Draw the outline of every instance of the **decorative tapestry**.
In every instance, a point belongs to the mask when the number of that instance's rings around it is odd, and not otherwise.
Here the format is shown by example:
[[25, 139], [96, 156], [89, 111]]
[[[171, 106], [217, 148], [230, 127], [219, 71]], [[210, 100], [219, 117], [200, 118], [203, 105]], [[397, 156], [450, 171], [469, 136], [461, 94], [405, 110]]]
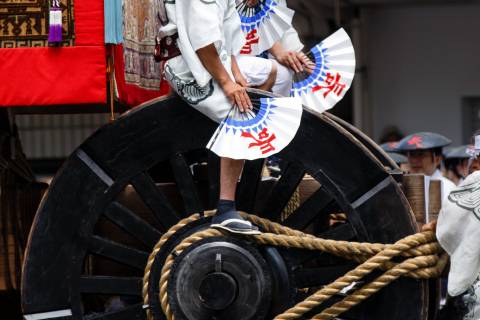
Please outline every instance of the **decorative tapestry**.
[[[41, 47], [48, 46], [49, 18], [49, 0], [0, 0], [0, 48], [35, 47]], [[74, 23], [73, 0], [61, 0], [60, 5], [62, 12], [62, 28], [63, 40], [60, 46], [73, 46], [75, 37], [74, 32]]]
[[125, 79], [127, 83], [133, 84], [148, 90], [159, 90], [161, 77], [160, 72], [160, 65], [155, 62], [153, 55], [155, 43], [155, 39], [158, 29], [158, 12], [156, 0], [124, 0], [124, 49], [125, 71]]

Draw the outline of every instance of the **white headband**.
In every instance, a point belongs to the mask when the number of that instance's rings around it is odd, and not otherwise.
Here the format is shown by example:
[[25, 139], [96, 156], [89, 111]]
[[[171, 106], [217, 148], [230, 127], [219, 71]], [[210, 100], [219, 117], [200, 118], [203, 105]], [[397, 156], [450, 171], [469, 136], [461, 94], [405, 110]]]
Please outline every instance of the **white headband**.
[[467, 152], [470, 156], [472, 158], [478, 158], [478, 157], [480, 154], [480, 135], [476, 135], [478, 136], [475, 136], [475, 142], [474, 146], [470, 146], [467, 148]]

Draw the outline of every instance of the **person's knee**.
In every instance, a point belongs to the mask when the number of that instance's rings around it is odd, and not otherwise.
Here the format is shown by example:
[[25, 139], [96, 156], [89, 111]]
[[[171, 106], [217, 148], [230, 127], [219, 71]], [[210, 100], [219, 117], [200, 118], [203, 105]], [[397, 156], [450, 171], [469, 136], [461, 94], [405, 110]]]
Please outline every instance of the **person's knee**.
[[290, 94], [291, 89], [292, 85], [292, 72], [286, 67], [280, 64], [276, 63], [273, 63], [278, 66], [277, 71], [276, 80], [274, 85], [272, 88], [272, 92], [283, 96], [289, 96]]
[[274, 62], [272, 62], [271, 70], [265, 82], [265, 83], [260, 86], [259, 85], [259, 89], [267, 91], [271, 91], [275, 84], [277, 79], [277, 74], [278, 68], [276, 63]]

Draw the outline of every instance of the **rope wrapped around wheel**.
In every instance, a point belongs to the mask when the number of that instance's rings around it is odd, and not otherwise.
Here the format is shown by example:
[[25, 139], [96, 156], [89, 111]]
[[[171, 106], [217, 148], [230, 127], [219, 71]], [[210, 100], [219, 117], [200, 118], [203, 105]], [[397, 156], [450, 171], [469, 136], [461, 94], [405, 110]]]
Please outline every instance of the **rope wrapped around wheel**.
[[[264, 245], [291, 248], [300, 248], [308, 250], [317, 250], [362, 263], [332, 283], [320, 289], [303, 301], [273, 318], [277, 320], [288, 320], [297, 319], [318, 306], [334, 295], [339, 293], [345, 288], [354, 284], [377, 269], [381, 269], [385, 272], [367, 284], [348, 295], [341, 301], [334, 304], [312, 318], [324, 320], [332, 319], [349, 310], [400, 277], [404, 276], [419, 279], [437, 278], [442, 273], [448, 261], [448, 257], [437, 242], [433, 232], [428, 231], [412, 235], [398, 241], [394, 244], [362, 243], [322, 239], [281, 225], [260, 217], [242, 212], [242, 216], [251, 222], [259, 226], [264, 233], [259, 235], [241, 236], [246, 237], [251, 241]], [[159, 285], [160, 291], [160, 301], [164, 314], [168, 320], [175, 320], [169, 304], [167, 289], [169, 279], [175, 259], [186, 249], [194, 243], [207, 238], [225, 236], [224, 232], [214, 229], [208, 229], [194, 233], [179, 244], [170, 253], [162, 269], [161, 277]], [[150, 255], [145, 271], [143, 285], [144, 304], [148, 306], [148, 281], [152, 264], [163, 245], [176, 231], [188, 224], [201, 218], [201, 214], [194, 214], [175, 225], [161, 238]], [[390, 261], [396, 257], [402, 257], [404, 261], [396, 262]], [[154, 319], [147, 308], [147, 319]], [[215, 212], [211, 211], [205, 214], [210, 217]]]

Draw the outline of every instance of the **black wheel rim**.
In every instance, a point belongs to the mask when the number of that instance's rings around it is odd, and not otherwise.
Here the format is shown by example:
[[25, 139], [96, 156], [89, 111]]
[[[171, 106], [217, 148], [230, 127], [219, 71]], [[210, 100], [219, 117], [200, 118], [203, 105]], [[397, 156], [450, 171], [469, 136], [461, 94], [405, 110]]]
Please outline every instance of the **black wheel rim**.
[[[189, 167], [188, 155], [203, 148], [216, 128], [215, 124], [175, 97], [153, 101], [125, 115], [114, 123], [102, 128], [89, 138], [66, 162], [55, 178], [38, 211], [31, 234], [24, 266], [22, 289], [23, 313], [32, 314], [62, 310], [71, 311], [73, 319], [145, 319], [141, 296], [141, 279], [148, 255], [161, 234], [180, 219], [190, 214], [213, 208], [218, 194], [218, 158], [208, 153], [202, 161], [208, 162], [207, 183], [199, 187]], [[374, 154], [347, 130], [328, 116], [304, 112], [300, 129], [296, 137], [288, 147], [278, 155], [286, 163], [281, 177], [267, 194], [261, 194], [261, 176], [264, 160], [247, 162], [238, 189], [237, 208], [280, 222], [281, 212], [307, 172], [323, 186], [281, 223], [302, 230], [335, 208], [347, 214], [348, 222], [316, 234], [331, 239], [391, 243], [416, 231], [415, 222], [405, 198], [394, 180]], [[402, 279], [347, 314], [348, 319], [383, 319], [386, 312], [394, 319], [425, 319], [426, 310], [427, 288], [424, 282]], [[292, 275], [298, 288], [321, 285], [336, 278], [352, 267], [352, 263], [324, 255], [289, 250], [282, 253], [298, 271]], [[168, 193], [156, 186], [149, 170], [161, 163], [168, 163], [176, 182], [174, 188], [182, 206], [174, 206]], [[114, 261], [118, 264], [127, 266], [137, 276], [121, 277], [109, 274], [86, 274], [90, 255]], [[112, 312], [105, 311], [91, 312], [85, 308], [87, 295], [129, 296], [128, 304], [122, 309]], [[98, 233], [99, 220], [115, 224], [117, 229], [136, 238], [138, 244], [131, 246], [116, 241]], [[153, 217], [145, 220], [118, 199], [128, 191], [135, 193]], [[321, 260], [320, 267], [309, 268], [306, 262], [312, 259]], [[408, 294], [407, 304], [403, 297]]]

